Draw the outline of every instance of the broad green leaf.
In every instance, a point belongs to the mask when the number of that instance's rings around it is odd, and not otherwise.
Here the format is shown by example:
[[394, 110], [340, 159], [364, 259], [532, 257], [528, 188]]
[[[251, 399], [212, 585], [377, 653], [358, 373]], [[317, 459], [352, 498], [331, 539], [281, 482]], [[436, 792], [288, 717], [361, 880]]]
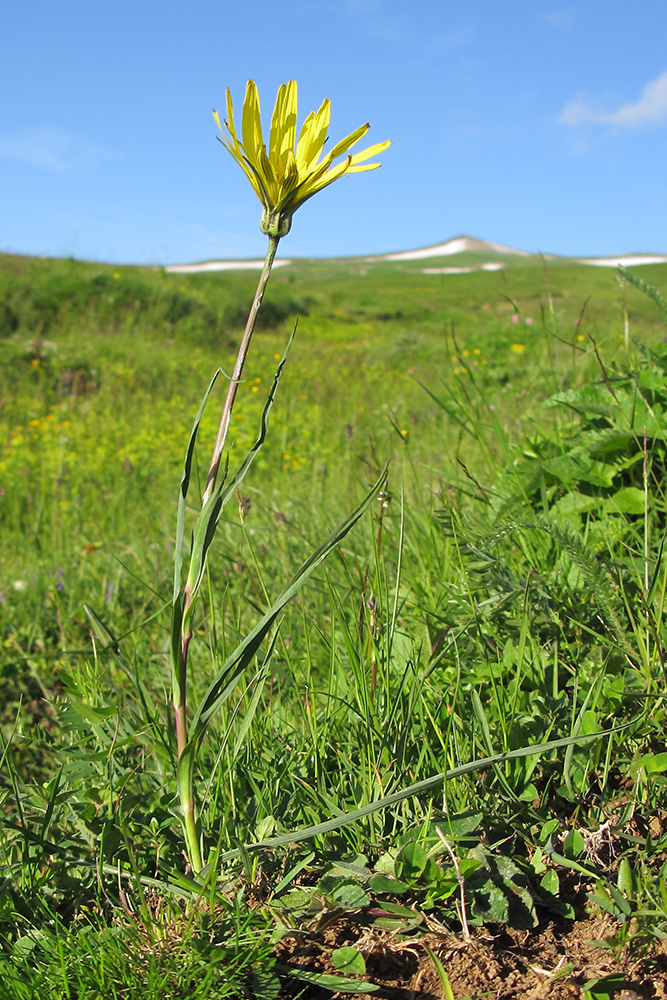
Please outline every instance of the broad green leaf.
[[397, 856], [394, 863], [394, 869], [397, 879], [412, 884], [416, 882], [426, 866], [427, 856], [423, 847], [414, 841], [410, 841], [402, 847]]
[[617, 993], [624, 989], [631, 988], [632, 983], [628, 982], [626, 978], [622, 973], [610, 975], [587, 982], [582, 988], [584, 1000], [612, 1000]]
[[332, 964], [340, 972], [350, 975], [366, 975], [366, 964], [363, 955], [355, 948], [350, 946], [346, 946], [334, 950], [331, 955]]
[[329, 900], [338, 906], [350, 909], [358, 909], [368, 905], [369, 897], [357, 880], [344, 876], [336, 876], [326, 875], [318, 882], [318, 890]]
[[538, 923], [533, 899], [525, 873], [511, 858], [487, 854], [482, 847], [480, 857], [485, 854], [484, 863], [485, 867], [476, 873], [466, 884], [466, 892], [471, 901], [470, 906], [471, 917], [481, 923], [505, 923], [516, 929], [529, 929], [535, 927]]
[[373, 912], [392, 915], [410, 919], [416, 916], [415, 911], [403, 905], [391, 902], [383, 901], [379, 907], [375, 908]]
[[438, 824], [449, 841], [464, 838], [478, 828], [483, 819], [483, 813], [473, 811], [454, 815], [447, 815], [446, 819]]
[[309, 887], [305, 888], [295, 888], [279, 897], [276, 902], [279, 906], [291, 911], [300, 912], [304, 912], [310, 909], [313, 903], [315, 894], [315, 887]]
[[667, 771], [667, 752], [664, 752], [656, 754], [650, 753], [643, 755], [640, 759], [640, 766], [645, 770], [646, 774], [655, 774]]
[[378, 874], [373, 877], [370, 883], [370, 889], [373, 894], [384, 894], [401, 895], [408, 891], [408, 885], [396, 879], [383, 874]]
[[585, 851], [585, 842], [581, 833], [577, 830], [573, 828], [567, 835], [563, 843], [563, 852], [568, 859], [572, 860], [579, 858]]
[[540, 881], [541, 887], [548, 893], [554, 896], [558, 896], [560, 890], [560, 886], [558, 874], [555, 869], [549, 869], [545, 874]]
[[611, 496], [604, 501], [604, 509], [610, 513], [623, 513], [639, 515], [643, 515], [645, 511], [645, 499], [644, 492], [640, 489], [636, 487], [625, 487], [617, 491]]
[[550, 512], [554, 517], [579, 515], [593, 510], [599, 506], [601, 498], [593, 496], [588, 496], [575, 491], [570, 491], [558, 500], [551, 508]]

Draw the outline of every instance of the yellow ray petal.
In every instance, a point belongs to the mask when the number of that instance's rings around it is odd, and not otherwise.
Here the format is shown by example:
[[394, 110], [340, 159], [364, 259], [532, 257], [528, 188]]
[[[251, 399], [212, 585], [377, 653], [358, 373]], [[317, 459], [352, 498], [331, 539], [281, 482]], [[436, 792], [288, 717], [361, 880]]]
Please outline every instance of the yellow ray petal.
[[298, 140], [296, 155], [300, 170], [307, 171], [315, 164], [321, 152], [327, 137], [330, 118], [330, 100], [325, 99], [316, 114], [312, 113], [305, 122]]
[[295, 142], [297, 114], [297, 86], [296, 81], [290, 80], [287, 85], [283, 84], [279, 90], [272, 121], [270, 147], [270, 157], [276, 169], [278, 176], [282, 175], [286, 167], [288, 151], [293, 151]]
[[254, 172], [249, 166], [245, 160], [240, 150], [237, 150], [225, 139], [218, 137], [219, 141], [227, 150], [242, 169], [248, 178], [259, 198], [263, 201], [263, 195], [261, 187], [258, 182]]
[[250, 177], [254, 188], [265, 208], [273, 208], [276, 201], [272, 198], [271, 193], [267, 188], [266, 179], [258, 168], [251, 162], [251, 161], [244, 159], [244, 168]]
[[334, 158], [346, 152], [367, 133], [370, 128], [370, 124], [366, 123], [338, 143], [331, 152], [331, 154]]
[[277, 157], [279, 148], [283, 125], [284, 111], [284, 101], [287, 87], [283, 83], [278, 90], [271, 122], [269, 148], [269, 156], [273, 161]]
[[373, 164], [351, 165], [347, 171], [349, 174], [363, 172], [376, 169], [382, 165], [379, 163], [374, 163]]
[[355, 166], [363, 161], [381, 153], [387, 149], [391, 145], [391, 141], [387, 140], [387, 141], [373, 145], [364, 150], [352, 155], [351, 164]]
[[240, 144], [236, 132], [234, 121], [234, 116], [232, 98], [230, 90], [227, 88], [226, 95], [226, 109], [227, 117], [225, 124], [235, 147], [240, 150]]
[[326, 172], [318, 170], [317, 174], [311, 174], [296, 190], [297, 198], [291, 202], [297, 207], [320, 190], [332, 183], [346, 172], [349, 166], [349, 156], [346, 160]]
[[260, 155], [263, 144], [260, 115], [260, 107], [258, 93], [254, 81], [249, 80], [246, 89], [243, 107], [242, 120], [242, 132], [244, 152], [247, 158], [257, 167]]

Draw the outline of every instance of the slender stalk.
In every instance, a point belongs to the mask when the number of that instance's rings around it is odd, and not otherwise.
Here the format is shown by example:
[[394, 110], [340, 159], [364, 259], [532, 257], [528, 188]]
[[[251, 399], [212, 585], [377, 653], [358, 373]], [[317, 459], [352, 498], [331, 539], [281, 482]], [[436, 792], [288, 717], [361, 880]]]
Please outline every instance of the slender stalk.
[[[174, 695], [173, 699], [179, 768], [178, 790], [189, 861], [195, 873], [201, 871], [203, 864], [195, 814], [195, 799], [192, 766], [180, 773], [184, 755], [188, 746], [188, 732], [186, 706], [187, 668], [189, 647], [193, 635], [190, 625], [181, 630], [178, 663], [174, 663]], [[237, 392], [258, 314], [274, 261], [280, 237], [269, 235], [269, 243], [265, 260], [243, 334], [222, 410], [220, 423], [212, 455], [205, 489], [202, 498], [202, 510], [214, 491]], [[182, 617], [183, 622], [192, 622], [188, 614], [194, 598], [187, 584], [184, 594]]]
[[259, 311], [274, 261], [280, 237], [269, 235], [269, 242], [266, 257], [244, 331], [222, 411], [220, 423], [213, 451], [206, 484], [202, 500], [202, 506], [207, 502], [215, 486], [237, 392], [255, 325], [256, 318]]

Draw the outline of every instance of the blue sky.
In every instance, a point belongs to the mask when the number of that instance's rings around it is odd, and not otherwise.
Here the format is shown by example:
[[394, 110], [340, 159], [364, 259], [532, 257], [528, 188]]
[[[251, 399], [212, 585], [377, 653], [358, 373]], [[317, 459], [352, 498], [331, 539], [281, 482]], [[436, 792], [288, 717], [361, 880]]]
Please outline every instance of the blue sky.
[[4, 9], [0, 120], [1, 250], [112, 261], [168, 263], [263, 254], [266, 239], [257, 230], [261, 206], [238, 168], [217, 141], [211, 108], [224, 109], [225, 87], [230, 86], [239, 111], [247, 78], [255, 78], [267, 120], [280, 82], [298, 80], [300, 119], [328, 96], [332, 103], [331, 137], [334, 142], [366, 120], [373, 125], [365, 143], [393, 139], [378, 171], [342, 179], [302, 207], [280, 251], [286, 256], [331, 256], [413, 249], [466, 233], [530, 250], [569, 254], [607, 254], [630, 251], [667, 251], [667, 4], [662, 0], [562, 2], [543, 0], [243, 0], [23, 0]]

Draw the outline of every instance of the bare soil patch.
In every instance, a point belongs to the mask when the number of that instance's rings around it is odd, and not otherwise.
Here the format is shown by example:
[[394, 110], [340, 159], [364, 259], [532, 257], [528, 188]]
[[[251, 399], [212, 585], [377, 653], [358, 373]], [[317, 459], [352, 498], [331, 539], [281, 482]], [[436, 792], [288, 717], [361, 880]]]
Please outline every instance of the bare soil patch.
[[[331, 950], [352, 944], [364, 955], [368, 972], [364, 979], [381, 987], [376, 993], [355, 994], [367, 1000], [373, 997], [388, 1000], [441, 1000], [446, 996], [426, 946], [438, 956], [447, 974], [455, 998], [491, 997], [495, 1000], [568, 1000], [582, 996], [582, 987], [589, 981], [614, 974], [622, 974], [623, 982], [614, 993], [614, 1000], [667, 1000], [667, 941], [643, 956], [614, 953], [590, 942], [610, 937], [618, 927], [610, 917], [589, 915], [576, 921], [548, 922], [534, 931], [476, 928], [468, 943], [460, 936], [432, 923], [428, 935], [398, 938], [394, 933], [379, 930], [348, 916], [335, 919], [319, 932], [301, 930], [281, 940], [275, 952], [280, 964], [300, 967], [311, 972], [337, 974], [330, 958]], [[333, 996], [331, 991], [293, 981], [283, 986], [281, 1000], [298, 997], [308, 1000]]]

